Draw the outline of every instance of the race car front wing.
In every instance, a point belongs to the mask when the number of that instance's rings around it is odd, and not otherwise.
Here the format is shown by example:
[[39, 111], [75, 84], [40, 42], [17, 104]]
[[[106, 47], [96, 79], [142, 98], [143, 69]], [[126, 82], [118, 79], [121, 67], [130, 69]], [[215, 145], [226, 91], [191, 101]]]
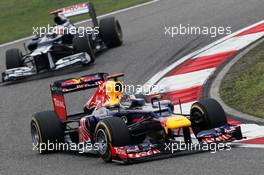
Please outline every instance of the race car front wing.
[[19, 80], [29, 76], [35, 75], [36, 73], [33, 67], [19, 67], [17, 68], [9, 69], [2, 73], [2, 82], [13, 81]]
[[[240, 126], [232, 126], [226, 125], [221, 127], [199, 133], [197, 139], [200, 141], [197, 143], [187, 143], [180, 141], [173, 141], [166, 143], [167, 142], [156, 144], [148, 143], [144, 143], [136, 145], [132, 145], [120, 147], [112, 147], [112, 157], [113, 161], [120, 163], [132, 163], [141, 161], [150, 160], [169, 157], [174, 156], [181, 152], [182, 153], [199, 152], [210, 151], [210, 149], [215, 148], [217, 144], [224, 143], [228, 143], [233, 141], [242, 139], [242, 135], [241, 131]], [[205, 147], [209, 150], [200, 149]], [[172, 151], [172, 147], [177, 148]], [[208, 145], [211, 145], [214, 144], [213, 146], [208, 147]]]

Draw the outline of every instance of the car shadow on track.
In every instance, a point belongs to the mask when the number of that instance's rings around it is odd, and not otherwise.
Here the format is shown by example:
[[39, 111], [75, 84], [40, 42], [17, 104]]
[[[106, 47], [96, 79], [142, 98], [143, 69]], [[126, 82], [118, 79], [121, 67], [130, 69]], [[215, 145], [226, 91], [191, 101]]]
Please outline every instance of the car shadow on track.
[[78, 156], [90, 158], [100, 158], [99, 155], [90, 153], [80, 153], [77, 151], [64, 151], [60, 153], [62, 154], [69, 155]]
[[[180, 151], [176, 153], [172, 154], [167, 154], [150, 158], [144, 159], [137, 161], [129, 163], [123, 164], [125, 163], [121, 163], [115, 162], [111, 163], [111, 165], [116, 166], [132, 166], [136, 164], [145, 164], [150, 163], [154, 161], [159, 161], [167, 159], [172, 159], [170, 158], [176, 159], [180, 157], [187, 156], [192, 156], [200, 154], [205, 154], [207, 153], [214, 154], [209, 152], [211, 151], [201, 151], [196, 150], [198, 151]], [[86, 153], [80, 153], [77, 151], [60, 151], [62, 152], [51, 153], [53, 154], [57, 154], [73, 156], [77, 156], [85, 158], [92, 158], [101, 159], [99, 155], [98, 154]], [[240, 147], [236, 145], [232, 145], [232, 148], [238, 148]], [[105, 164], [105, 163], [102, 159], [100, 163]], [[220, 151], [218, 150], [216, 153], [217, 153]], [[109, 163], [108, 164], [109, 166]]]

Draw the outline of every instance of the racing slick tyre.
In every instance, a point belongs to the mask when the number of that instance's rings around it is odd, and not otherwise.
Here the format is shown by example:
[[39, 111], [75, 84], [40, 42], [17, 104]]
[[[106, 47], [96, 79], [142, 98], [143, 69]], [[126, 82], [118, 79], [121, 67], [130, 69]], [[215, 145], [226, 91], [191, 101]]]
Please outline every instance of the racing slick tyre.
[[90, 42], [89, 36], [86, 35], [82, 36], [78, 35], [74, 35], [73, 40], [73, 44], [74, 52], [76, 53], [80, 53], [84, 52], [88, 53], [91, 59], [92, 60], [88, 63], [93, 63], [95, 60], [95, 54]]
[[98, 143], [99, 147], [98, 152], [102, 159], [106, 162], [111, 162], [112, 160], [112, 147], [119, 147], [129, 145], [131, 144], [131, 139], [128, 128], [127, 127], [123, 120], [117, 117], [111, 117], [103, 120], [98, 123], [95, 130], [94, 138], [95, 143]]
[[9, 69], [20, 67], [24, 66], [23, 65], [23, 61], [22, 57], [23, 59], [22, 53], [19, 49], [15, 48], [11, 49], [10, 49], [6, 51], [6, 68]]
[[102, 39], [108, 48], [112, 48], [114, 47], [121, 46], [123, 42], [123, 35], [121, 26], [118, 20], [117, 20], [113, 17], [108, 17], [101, 20], [100, 21], [100, 25], [99, 32], [100, 30], [100, 35], [102, 38]]
[[58, 151], [55, 146], [56, 144], [65, 142], [64, 141], [64, 134], [63, 125], [61, 121], [58, 118], [55, 112], [53, 111], [47, 111], [43, 112], [40, 112], [33, 115], [31, 122], [31, 133], [34, 149], [37, 149], [41, 154]]
[[198, 102], [194, 103], [191, 108], [190, 117], [191, 122], [192, 126], [193, 133], [196, 135], [200, 132], [204, 130], [207, 130], [222, 126], [226, 124], [227, 124], [227, 118], [225, 113], [222, 107], [216, 100], [212, 99], [203, 99]]

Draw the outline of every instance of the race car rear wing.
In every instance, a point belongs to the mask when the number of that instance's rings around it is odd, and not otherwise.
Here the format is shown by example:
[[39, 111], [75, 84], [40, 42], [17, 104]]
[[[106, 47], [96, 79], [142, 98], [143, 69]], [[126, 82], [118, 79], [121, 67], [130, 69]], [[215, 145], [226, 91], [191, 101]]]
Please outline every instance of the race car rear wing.
[[107, 73], [93, 73], [95, 74], [91, 74], [77, 78], [73, 78], [56, 81], [50, 86], [54, 110], [62, 121], [66, 121], [67, 119], [67, 112], [64, 95], [65, 94], [80, 91], [88, 89], [96, 88], [97, 87], [105, 81], [113, 79], [114, 81], [118, 81], [118, 78], [124, 76], [124, 75], [125, 74], [121, 73], [110, 75]]
[[53, 11], [48, 14], [53, 15], [64, 15], [66, 17], [79, 16], [77, 15], [89, 14], [91, 18], [94, 25], [94, 26], [98, 26], [98, 22], [96, 13], [94, 7], [92, 3], [81, 3], [83, 4], [79, 4], [66, 7]]
[[91, 74], [77, 78], [73, 78], [56, 81], [51, 85], [51, 91], [52, 93], [61, 94], [63, 95], [64, 94], [79, 91], [94, 88], [99, 86], [99, 85], [105, 81], [113, 79], [117, 82], [118, 78], [124, 76], [124, 75], [125, 74], [121, 73], [110, 75], [107, 73], [93, 73], [95, 74]]

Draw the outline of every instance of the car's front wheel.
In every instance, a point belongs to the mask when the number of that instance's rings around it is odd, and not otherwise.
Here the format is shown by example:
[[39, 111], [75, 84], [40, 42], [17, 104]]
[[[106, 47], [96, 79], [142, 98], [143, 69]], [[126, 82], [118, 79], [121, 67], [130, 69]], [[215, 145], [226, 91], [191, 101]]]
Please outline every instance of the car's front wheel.
[[194, 103], [191, 108], [190, 117], [191, 122], [192, 126], [193, 133], [196, 135], [200, 132], [204, 130], [207, 130], [219, 127], [224, 125], [227, 124], [227, 118], [225, 113], [222, 107], [216, 100], [212, 99], [203, 99], [198, 102]]
[[6, 67], [7, 69], [11, 69], [21, 67], [23, 66], [23, 59], [22, 52], [18, 49], [16, 48], [12, 48], [14, 49], [10, 49], [6, 51]]
[[127, 127], [123, 120], [117, 117], [110, 117], [99, 122], [96, 127], [95, 131], [94, 140], [95, 138], [95, 143], [98, 144], [98, 152], [102, 159], [106, 162], [111, 162], [112, 160], [112, 147], [119, 147], [129, 145], [131, 144], [131, 140], [128, 128]]

